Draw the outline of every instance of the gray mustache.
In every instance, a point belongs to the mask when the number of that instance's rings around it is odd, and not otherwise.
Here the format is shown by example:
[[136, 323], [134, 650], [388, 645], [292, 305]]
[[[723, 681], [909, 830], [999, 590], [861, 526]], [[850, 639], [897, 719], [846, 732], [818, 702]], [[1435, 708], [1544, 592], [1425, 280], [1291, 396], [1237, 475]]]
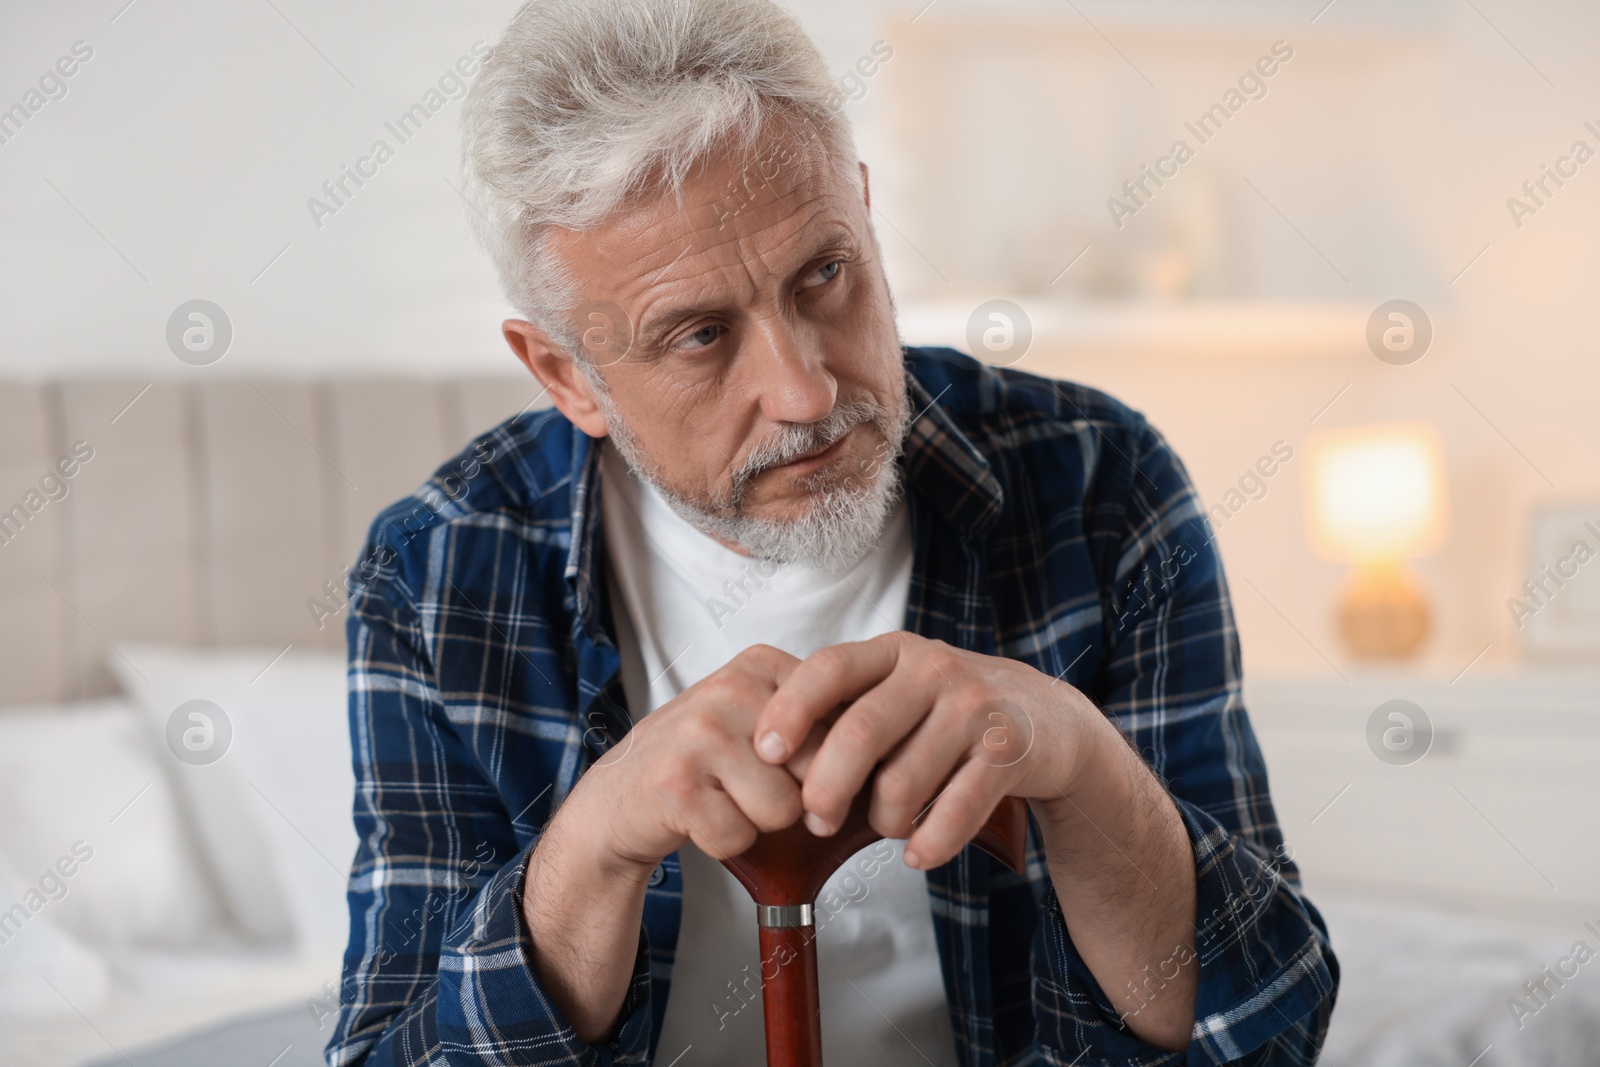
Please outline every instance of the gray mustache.
[[882, 406], [871, 400], [864, 399], [839, 404], [823, 419], [811, 424], [789, 426], [751, 451], [734, 475], [735, 494], [740, 493], [750, 480], [767, 470], [791, 461], [798, 456], [829, 446], [855, 426], [881, 419], [884, 413]]

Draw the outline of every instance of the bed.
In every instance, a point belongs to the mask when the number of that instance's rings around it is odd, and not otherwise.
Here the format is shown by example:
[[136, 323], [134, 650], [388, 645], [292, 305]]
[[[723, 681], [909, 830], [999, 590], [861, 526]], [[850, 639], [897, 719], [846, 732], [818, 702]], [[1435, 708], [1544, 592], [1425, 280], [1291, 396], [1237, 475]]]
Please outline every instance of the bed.
[[[281, 1042], [260, 1063], [320, 1062], [345, 937], [344, 874], [354, 849], [343, 665], [343, 580], [372, 518], [480, 432], [519, 411], [547, 404], [531, 377], [220, 379], [201, 372], [183, 381], [92, 379], [0, 382], [0, 485], [27, 489], [0, 533], [0, 885], [0, 1063], [74, 1065], [107, 1056], [120, 1063], [177, 1041], [205, 1051], [230, 1040]], [[177, 708], [196, 699], [224, 708], [231, 736], [221, 759], [206, 763], [176, 759], [170, 729]], [[247, 1062], [201, 1050], [193, 1062]]]

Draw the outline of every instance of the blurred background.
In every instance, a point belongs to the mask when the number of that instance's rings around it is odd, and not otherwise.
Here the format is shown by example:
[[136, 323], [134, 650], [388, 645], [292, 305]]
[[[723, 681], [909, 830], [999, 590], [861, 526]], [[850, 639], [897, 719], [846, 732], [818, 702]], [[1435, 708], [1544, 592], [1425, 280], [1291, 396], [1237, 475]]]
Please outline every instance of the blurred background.
[[[1594, 841], [1600, 738], [1600, 281], [1600, 10], [1578, 0], [1321, 0], [1260, 2], [791, 0], [834, 72], [872, 181], [874, 214], [906, 343], [949, 344], [1000, 364], [1099, 386], [1146, 414], [1183, 456], [1210, 514], [1233, 592], [1252, 714], [1266, 752], [1280, 819], [1346, 968], [1327, 1063], [1597, 1063], [1600, 978], [1564, 968], [1577, 940], [1600, 951], [1600, 865]], [[371, 518], [482, 430], [542, 399], [499, 337], [509, 308], [465, 224], [456, 153], [461, 93], [517, 3], [106, 0], [38, 5], [5, 0], [0, 13], [0, 522], [0, 1022], [3, 1063], [316, 1062], [336, 1008], [350, 784], [343, 712], [343, 578]]]

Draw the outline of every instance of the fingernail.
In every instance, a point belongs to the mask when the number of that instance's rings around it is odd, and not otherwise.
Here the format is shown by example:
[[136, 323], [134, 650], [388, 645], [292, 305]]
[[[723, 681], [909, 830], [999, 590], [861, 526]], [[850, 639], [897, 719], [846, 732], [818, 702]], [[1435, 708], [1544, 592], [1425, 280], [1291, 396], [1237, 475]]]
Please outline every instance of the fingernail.
[[920, 869], [921, 865], [920, 858], [916, 852], [908, 848], [904, 850], [903, 857], [907, 866], [916, 869]]
[[833, 828], [830, 824], [815, 813], [808, 812], [805, 816], [805, 824], [809, 831], [818, 837], [825, 837], [832, 834]]
[[756, 748], [761, 757], [771, 762], [777, 762], [783, 760], [787, 755], [787, 746], [783, 738], [776, 731], [767, 731], [757, 741]]

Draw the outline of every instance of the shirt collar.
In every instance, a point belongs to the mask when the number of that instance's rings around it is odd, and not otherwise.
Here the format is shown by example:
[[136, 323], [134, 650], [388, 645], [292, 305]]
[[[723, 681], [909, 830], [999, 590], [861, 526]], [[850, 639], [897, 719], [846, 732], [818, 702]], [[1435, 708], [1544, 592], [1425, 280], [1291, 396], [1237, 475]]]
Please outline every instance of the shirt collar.
[[[913, 413], [901, 459], [908, 489], [954, 526], [964, 541], [982, 536], [999, 516], [1004, 504], [1004, 492], [987, 459], [957, 426], [939, 401], [953, 387], [949, 383], [936, 395], [931, 395], [907, 362], [907, 396]], [[600, 632], [593, 618], [599, 602], [594, 595], [595, 565], [604, 546], [599, 535], [601, 443], [573, 426], [571, 539], [564, 575], [574, 599], [575, 622], [590, 633]]]
[[570, 542], [564, 575], [573, 600], [574, 625], [590, 633], [602, 632], [593, 619], [598, 604], [592, 590], [595, 583], [595, 565], [602, 548], [599, 524], [602, 509], [600, 503], [600, 480], [601, 440], [590, 437], [575, 425], [571, 427], [572, 442]]
[[913, 416], [905, 444], [903, 463], [909, 488], [958, 529], [963, 540], [983, 536], [999, 516], [1004, 504], [1004, 492], [987, 459], [959, 428], [939, 402], [955, 383], [948, 384], [936, 395], [931, 395], [908, 365], [907, 388]]

